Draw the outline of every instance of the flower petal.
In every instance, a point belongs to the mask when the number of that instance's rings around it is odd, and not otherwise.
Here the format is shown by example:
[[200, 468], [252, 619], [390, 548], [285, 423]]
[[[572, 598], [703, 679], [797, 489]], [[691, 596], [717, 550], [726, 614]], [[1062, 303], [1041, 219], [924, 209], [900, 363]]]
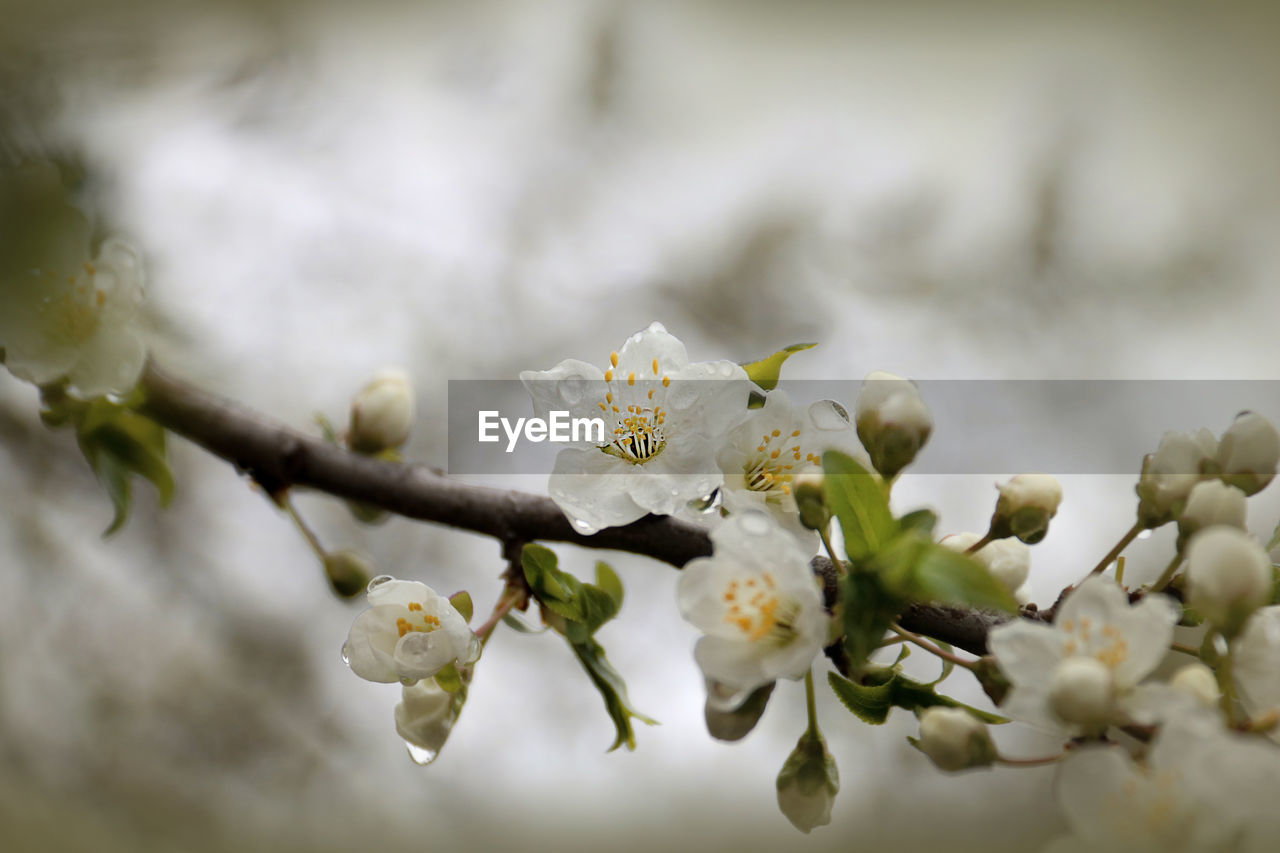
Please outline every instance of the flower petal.
[[353, 623], [343, 650], [343, 655], [353, 673], [367, 680], [380, 683], [392, 683], [400, 680], [400, 671], [395, 659], [395, 651], [399, 635], [395, 620], [406, 611], [395, 604], [369, 608], [358, 615]]

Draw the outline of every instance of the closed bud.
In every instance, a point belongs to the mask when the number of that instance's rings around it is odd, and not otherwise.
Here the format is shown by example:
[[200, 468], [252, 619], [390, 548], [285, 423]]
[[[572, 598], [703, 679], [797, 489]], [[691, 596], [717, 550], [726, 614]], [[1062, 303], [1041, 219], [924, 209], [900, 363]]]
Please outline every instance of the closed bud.
[[1194, 433], [1166, 432], [1155, 452], [1145, 457], [1136, 491], [1140, 499], [1138, 511], [1138, 519], [1146, 528], [1154, 528], [1174, 519], [1185, 503], [1193, 487], [1201, 480], [1216, 473], [1218, 467], [1215, 458], [1219, 443], [1208, 430], [1203, 428]]
[[1277, 464], [1280, 459], [1280, 434], [1268, 419], [1256, 412], [1242, 412], [1222, 437], [1216, 457], [1223, 478], [1226, 482], [1238, 487], [1247, 495], [1253, 495], [1271, 482], [1277, 472]]
[[1189, 605], [1226, 636], [1234, 636], [1253, 612], [1267, 602], [1273, 586], [1273, 571], [1267, 554], [1257, 542], [1243, 531], [1228, 526], [1216, 526], [1202, 530], [1191, 537], [1188, 546], [1187, 592]]
[[920, 716], [920, 738], [911, 743], [929, 757], [940, 769], [953, 772], [970, 768], [988, 766], [996, 760], [997, 752], [986, 726], [965, 710], [958, 708], [937, 706], [924, 709]]
[[1206, 480], [1196, 484], [1189, 494], [1184, 508], [1178, 517], [1179, 537], [1181, 543], [1199, 530], [1216, 525], [1224, 525], [1243, 530], [1246, 524], [1247, 506], [1245, 493], [1238, 488], [1218, 480]]
[[1064, 722], [1080, 726], [1088, 734], [1100, 734], [1112, 721], [1116, 708], [1116, 687], [1112, 670], [1098, 659], [1087, 656], [1069, 657], [1059, 663], [1050, 680], [1049, 693], [1049, 705], [1054, 714]]
[[933, 427], [932, 415], [923, 400], [915, 383], [887, 372], [875, 371], [867, 376], [859, 392], [855, 407], [857, 433], [867, 451], [876, 470], [888, 480], [912, 462], [929, 437]]
[[1042, 540], [1047, 533], [1050, 521], [1056, 514], [1063, 495], [1061, 486], [1056, 478], [1043, 474], [1021, 474], [1015, 476], [1003, 485], [998, 485], [999, 495], [996, 508], [991, 521], [991, 535], [998, 540], [1012, 536], [1027, 544], [1034, 544]]
[[323, 561], [327, 579], [333, 591], [341, 597], [349, 598], [365, 593], [373, 573], [372, 568], [368, 561], [359, 555], [349, 550], [338, 550], [326, 554]]
[[1214, 672], [1205, 664], [1198, 662], [1193, 662], [1181, 667], [1170, 680], [1171, 686], [1192, 696], [1203, 704], [1212, 707], [1217, 705], [1221, 696]]
[[840, 787], [837, 768], [822, 736], [815, 728], [804, 733], [778, 775], [776, 784], [778, 803], [782, 812], [794, 826], [807, 834], [815, 827], [829, 824], [832, 805]]
[[825, 502], [824, 476], [820, 469], [809, 469], [795, 476], [792, 485], [792, 490], [801, 522], [807, 528], [813, 530], [825, 530], [832, 516]]
[[407, 440], [415, 417], [414, 393], [407, 374], [401, 370], [387, 369], [376, 374], [372, 381], [361, 390], [352, 402], [348, 443], [351, 449], [357, 452], [370, 455], [401, 447]]

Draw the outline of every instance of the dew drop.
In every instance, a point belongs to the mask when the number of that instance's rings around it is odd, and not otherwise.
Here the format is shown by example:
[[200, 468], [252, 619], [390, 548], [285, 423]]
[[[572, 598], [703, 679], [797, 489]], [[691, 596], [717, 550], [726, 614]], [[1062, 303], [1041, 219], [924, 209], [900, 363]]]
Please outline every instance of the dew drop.
[[395, 579], [389, 575], [378, 575], [370, 580], [367, 586], [367, 592], [372, 592], [378, 587]]
[[750, 511], [741, 515], [739, 525], [743, 532], [753, 535], [760, 536], [768, 534], [771, 528], [769, 520], [763, 513], [755, 511]]
[[344, 643], [344, 644], [341, 650], [341, 658], [343, 663], [349, 667], [350, 665], [350, 656], [348, 648], [348, 644]]
[[421, 766], [426, 766], [433, 762], [439, 755], [439, 750], [433, 750], [425, 748], [407, 741], [405, 741], [406, 748], [411, 759], [415, 763]]
[[741, 707], [753, 691], [735, 689], [722, 683], [707, 678], [706, 682], [707, 692], [707, 705], [711, 710], [730, 713]]
[[673, 381], [667, 395], [667, 407], [676, 410], [684, 410], [695, 404], [698, 398], [697, 380], [686, 380], [684, 381]]
[[809, 418], [817, 429], [830, 431], [841, 430], [847, 430], [851, 424], [848, 412], [842, 405], [832, 400], [821, 400], [810, 405], [808, 409]]
[[560, 380], [557, 384], [557, 394], [563, 402], [571, 406], [579, 403], [584, 395], [586, 383], [584, 379], [580, 377], [573, 377]]
[[1150, 529], [1145, 529], [1137, 535], [1137, 539], [1141, 540], [1145, 540], [1151, 538], [1154, 532]]
[[597, 532], [598, 529], [589, 523], [581, 519], [572, 519], [572, 525], [576, 531], [584, 535], [591, 535]]

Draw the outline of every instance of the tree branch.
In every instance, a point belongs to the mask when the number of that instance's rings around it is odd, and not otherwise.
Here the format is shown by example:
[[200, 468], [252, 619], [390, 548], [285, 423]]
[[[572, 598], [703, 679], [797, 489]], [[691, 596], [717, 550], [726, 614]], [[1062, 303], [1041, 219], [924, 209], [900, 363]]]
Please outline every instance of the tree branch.
[[[162, 426], [236, 466], [273, 495], [294, 486], [316, 489], [334, 496], [375, 506], [406, 517], [436, 523], [496, 538], [505, 547], [517, 542], [554, 541], [644, 555], [680, 568], [692, 559], [713, 553], [706, 529], [671, 517], [647, 516], [627, 526], [608, 528], [588, 537], [576, 531], [549, 497], [460, 483], [425, 465], [383, 461], [356, 454], [272, 420], [244, 406], [177, 380], [149, 364], [141, 381], [147, 397], [139, 410]], [[979, 655], [986, 652], [986, 631], [1008, 618], [1000, 614], [932, 605], [912, 605], [899, 620], [904, 627]]]

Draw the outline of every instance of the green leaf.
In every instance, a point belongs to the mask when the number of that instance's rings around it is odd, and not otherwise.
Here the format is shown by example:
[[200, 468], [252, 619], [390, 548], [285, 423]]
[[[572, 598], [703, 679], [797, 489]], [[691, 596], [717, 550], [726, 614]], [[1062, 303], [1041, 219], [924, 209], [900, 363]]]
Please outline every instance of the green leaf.
[[778, 385], [783, 364], [792, 354], [816, 347], [817, 343], [801, 343], [789, 346], [762, 360], [742, 365], [753, 382], [765, 391], [771, 391]]
[[862, 563], [882, 549], [899, 531], [898, 524], [892, 516], [882, 482], [847, 455], [834, 451], [828, 451], [823, 455], [824, 491], [827, 503], [840, 522], [848, 558], [855, 563]]
[[504, 624], [520, 633], [531, 634], [537, 634], [546, 633], [547, 627], [538, 628], [511, 613], [503, 615], [502, 620]]
[[460, 675], [455, 665], [450, 663], [437, 673], [434, 678], [438, 686], [447, 693], [456, 693], [462, 689], [463, 683]]
[[903, 515], [898, 521], [900, 531], [904, 533], [916, 533], [925, 537], [931, 537], [938, 518], [935, 513], [928, 509], [919, 509]]
[[867, 671], [859, 683], [845, 678], [834, 672], [828, 672], [828, 681], [837, 698], [857, 717], [872, 725], [883, 724], [892, 708], [897, 707], [915, 712], [926, 707], [943, 706], [962, 708], [986, 723], [997, 724], [1009, 722], [1006, 718], [980, 710], [936, 692], [933, 685], [916, 681], [905, 676], [897, 668], [881, 667]]
[[619, 611], [624, 600], [624, 590], [620, 579], [609, 564], [598, 560], [595, 565], [596, 586], [608, 594]]
[[846, 576], [843, 582], [843, 613], [844, 643], [851, 669], [860, 668], [880, 643], [889, 627], [905, 603], [886, 592], [878, 576], [871, 572], [857, 571]]
[[615, 726], [617, 736], [608, 751], [613, 751], [624, 744], [628, 750], [635, 750], [635, 737], [631, 722], [632, 717], [651, 726], [658, 722], [638, 712], [631, 707], [624, 681], [606, 658], [604, 649], [593, 639], [589, 638], [585, 642], [571, 644], [577, 658], [602, 696], [608, 713]]
[[1017, 612], [1017, 605], [1012, 596], [981, 563], [969, 556], [931, 542], [916, 562], [909, 582], [909, 594], [914, 600], [997, 610], [1013, 613]]

